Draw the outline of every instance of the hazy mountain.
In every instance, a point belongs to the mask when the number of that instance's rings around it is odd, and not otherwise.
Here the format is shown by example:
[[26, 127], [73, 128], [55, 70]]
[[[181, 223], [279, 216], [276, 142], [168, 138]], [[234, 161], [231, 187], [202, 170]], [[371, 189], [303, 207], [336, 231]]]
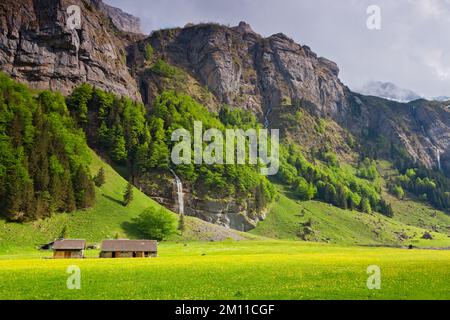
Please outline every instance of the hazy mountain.
[[438, 101], [442, 102], [450, 100], [450, 97], [446, 96], [428, 97], [423, 97], [411, 90], [398, 87], [398, 86], [393, 83], [389, 82], [375, 81], [371, 81], [360, 88], [354, 88], [354, 91], [366, 95], [375, 96], [394, 101], [401, 102], [405, 103], [420, 99], [425, 99], [431, 101]]
[[370, 81], [362, 87], [358, 89], [355, 89], [355, 91], [362, 94], [367, 95], [375, 96], [390, 100], [401, 102], [408, 102], [416, 100], [421, 98], [421, 96], [411, 90], [398, 87], [398, 86], [390, 82], [374, 81]]
[[439, 97], [435, 97], [430, 100], [445, 102], [448, 101], [450, 101], [450, 97], [448, 96], [437, 96]]

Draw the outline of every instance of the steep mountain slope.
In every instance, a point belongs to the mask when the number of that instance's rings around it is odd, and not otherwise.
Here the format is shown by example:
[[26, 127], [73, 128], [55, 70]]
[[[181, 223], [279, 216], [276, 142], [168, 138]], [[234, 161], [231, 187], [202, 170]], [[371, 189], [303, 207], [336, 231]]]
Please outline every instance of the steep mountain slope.
[[[130, 75], [125, 64], [126, 54], [125, 47], [143, 36], [136, 34], [128, 34], [117, 28], [118, 23], [114, 24], [117, 19], [117, 11], [114, 16], [110, 16], [110, 10], [106, 10], [100, 1], [65, 1], [45, 0], [41, 1], [25, 0], [17, 1], [1, 1], [0, 6], [0, 60], [1, 70], [11, 75], [14, 79], [27, 83], [34, 88], [58, 90], [65, 94], [69, 94], [77, 84], [88, 82], [99, 87], [140, 100], [140, 95], [135, 81]], [[81, 9], [81, 28], [72, 30], [67, 25], [69, 15], [66, 11], [70, 5], [78, 5]]]

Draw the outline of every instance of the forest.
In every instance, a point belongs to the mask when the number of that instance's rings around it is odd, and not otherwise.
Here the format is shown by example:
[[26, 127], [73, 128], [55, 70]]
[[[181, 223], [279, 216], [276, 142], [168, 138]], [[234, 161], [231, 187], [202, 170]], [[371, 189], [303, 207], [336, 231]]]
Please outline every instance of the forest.
[[0, 73], [0, 214], [9, 221], [23, 221], [36, 219], [48, 216], [54, 212], [68, 212], [92, 206], [95, 199], [95, 189], [88, 167], [90, 159], [89, 152], [84, 133], [76, 128], [75, 124], [68, 110], [63, 96], [49, 91], [33, 92], [23, 85], [17, 84], [4, 75]]

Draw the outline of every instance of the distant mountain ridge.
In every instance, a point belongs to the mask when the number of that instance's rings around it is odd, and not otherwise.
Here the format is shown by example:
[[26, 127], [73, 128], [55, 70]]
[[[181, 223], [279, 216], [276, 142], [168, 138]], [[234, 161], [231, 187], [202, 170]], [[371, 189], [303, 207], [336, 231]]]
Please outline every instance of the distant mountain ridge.
[[402, 88], [393, 83], [389, 82], [377, 81], [371, 81], [366, 84], [360, 88], [353, 88], [354, 91], [365, 95], [375, 96], [389, 100], [405, 103], [420, 99], [425, 99], [431, 101], [438, 101], [442, 102], [450, 100], [450, 97], [446, 96], [430, 97], [424, 97], [418, 94], [411, 90]]
[[411, 90], [398, 87], [398, 86], [393, 83], [389, 82], [375, 81], [370, 81], [359, 89], [355, 89], [356, 92], [366, 95], [370, 95], [375, 96], [394, 101], [407, 103], [422, 98], [421, 96]]

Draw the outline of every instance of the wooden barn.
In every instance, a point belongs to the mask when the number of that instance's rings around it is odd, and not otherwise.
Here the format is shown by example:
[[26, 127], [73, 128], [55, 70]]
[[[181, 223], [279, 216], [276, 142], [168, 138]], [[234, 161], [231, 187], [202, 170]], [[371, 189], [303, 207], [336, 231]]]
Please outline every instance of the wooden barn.
[[103, 240], [101, 247], [100, 258], [130, 258], [157, 257], [157, 240], [136, 240], [120, 239], [118, 240]]
[[55, 259], [59, 259], [82, 258], [84, 257], [84, 252], [86, 245], [85, 240], [75, 239], [65, 239], [61, 240], [58, 240], [53, 243], [52, 247], [54, 255], [53, 255]]

